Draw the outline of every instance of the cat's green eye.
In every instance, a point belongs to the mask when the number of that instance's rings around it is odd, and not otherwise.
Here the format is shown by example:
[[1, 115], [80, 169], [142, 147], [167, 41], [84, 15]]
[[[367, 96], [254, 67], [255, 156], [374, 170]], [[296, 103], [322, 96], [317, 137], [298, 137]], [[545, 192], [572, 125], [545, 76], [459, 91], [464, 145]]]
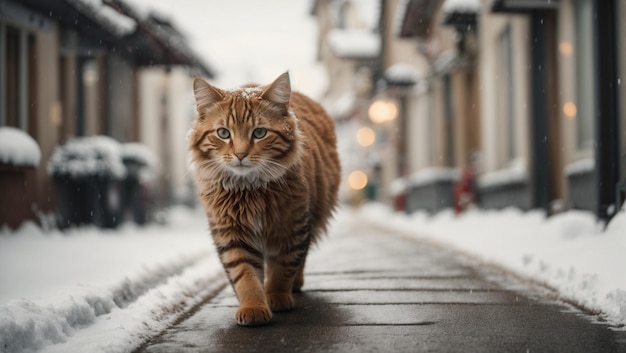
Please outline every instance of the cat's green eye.
[[253, 137], [257, 139], [260, 139], [266, 136], [267, 132], [267, 129], [265, 128], [255, 128], [253, 132]]
[[228, 129], [224, 128], [218, 128], [217, 131], [217, 135], [222, 139], [226, 139], [230, 138], [230, 133]]

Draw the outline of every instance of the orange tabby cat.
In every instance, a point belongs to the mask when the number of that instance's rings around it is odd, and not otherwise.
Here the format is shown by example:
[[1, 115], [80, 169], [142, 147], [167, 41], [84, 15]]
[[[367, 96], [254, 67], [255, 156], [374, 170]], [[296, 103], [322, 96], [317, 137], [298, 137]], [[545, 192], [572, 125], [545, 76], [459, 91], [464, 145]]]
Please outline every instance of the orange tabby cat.
[[303, 271], [308, 248], [317, 241], [325, 230], [337, 201], [337, 192], [340, 179], [340, 168], [333, 122], [319, 105], [303, 95], [291, 90], [289, 73], [284, 73], [268, 86], [249, 86], [231, 91], [219, 89], [196, 77], [193, 84], [198, 113], [190, 138], [190, 148], [200, 198], [207, 212], [211, 233], [222, 263], [241, 305], [235, 316], [237, 324], [247, 326], [263, 325], [269, 322], [273, 312], [291, 310], [294, 305], [292, 291], [298, 291], [304, 284]]

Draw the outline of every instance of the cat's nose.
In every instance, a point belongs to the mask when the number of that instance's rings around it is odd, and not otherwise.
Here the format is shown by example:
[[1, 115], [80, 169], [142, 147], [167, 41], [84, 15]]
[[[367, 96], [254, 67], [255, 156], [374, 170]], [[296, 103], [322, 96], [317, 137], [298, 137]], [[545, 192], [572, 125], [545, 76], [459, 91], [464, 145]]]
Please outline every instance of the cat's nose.
[[235, 153], [235, 154], [240, 161], [241, 161], [249, 154], [245, 152], [239, 152]]

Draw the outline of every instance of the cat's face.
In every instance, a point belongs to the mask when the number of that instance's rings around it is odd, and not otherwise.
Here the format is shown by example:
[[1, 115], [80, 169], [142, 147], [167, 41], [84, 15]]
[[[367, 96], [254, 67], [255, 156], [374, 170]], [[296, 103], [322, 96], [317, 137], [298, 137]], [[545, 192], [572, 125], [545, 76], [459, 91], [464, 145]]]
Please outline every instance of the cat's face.
[[199, 181], [208, 181], [219, 182], [227, 188], [255, 188], [281, 178], [286, 170], [298, 161], [300, 139], [296, 118], [289, 110], [290, 87], [288, 74], [282, 74], [272, 85], [256, 87], [247, 87], [232, 91], [221, 90], [198, 78], [194, 80], [194, 91], [197, 104], [198, 114], [190, 138], [190, 148], [195, 169]]

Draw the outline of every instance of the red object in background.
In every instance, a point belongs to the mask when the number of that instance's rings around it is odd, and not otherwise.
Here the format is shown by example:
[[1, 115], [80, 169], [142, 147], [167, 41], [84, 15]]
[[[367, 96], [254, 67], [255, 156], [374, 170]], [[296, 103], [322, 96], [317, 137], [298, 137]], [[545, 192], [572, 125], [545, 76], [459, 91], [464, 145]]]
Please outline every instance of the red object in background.
[[404, 211], [406, 206], [406, 192], [402, 192], [394, 196], [394, 207], [395, 211]]
[[474, 185], [474, 181], [475, 175], [472, 167], [467, 167], [463, 172], [459, 181], [455, 184], [454, 191], [454, 209], [456, 214], [458, 214], [464, 210], [470, 205], [474, 203], [475, 194]]

